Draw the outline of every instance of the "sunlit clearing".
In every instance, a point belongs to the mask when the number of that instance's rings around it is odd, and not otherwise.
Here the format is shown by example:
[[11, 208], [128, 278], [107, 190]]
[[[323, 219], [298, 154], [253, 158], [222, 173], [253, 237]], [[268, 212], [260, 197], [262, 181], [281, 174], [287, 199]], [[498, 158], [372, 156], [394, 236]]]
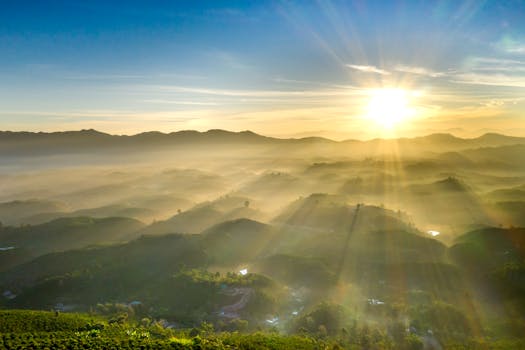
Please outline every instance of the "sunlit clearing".
[[374, 121], [381, 126], [388, 129], [392, 128], [397, 124], [408, 118], [413, 113], [409, 106], [410, 101], [409, 100], [410, 97], [408, 92], [402, 89], [378, 89], [371, 92], [366, 111], [366, 116]]

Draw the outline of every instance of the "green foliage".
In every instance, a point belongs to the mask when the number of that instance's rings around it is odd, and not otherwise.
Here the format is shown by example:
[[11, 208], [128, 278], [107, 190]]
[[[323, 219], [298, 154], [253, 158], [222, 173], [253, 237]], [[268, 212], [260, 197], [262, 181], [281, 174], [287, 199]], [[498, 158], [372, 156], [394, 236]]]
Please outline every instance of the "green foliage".
[[418, 305], [411, 310], [411, 315], [413, 319], [412, 324], [418, 331], [422, 331], [431, 330], [442, 338], [466, 338], [472, 334], [472, 329], [470, 321], [466, 315], [455, 306], [443, 302], [437, 301], [430, 304]]
[[241, 263], [258, 255], [275, 233], [271, 226], [255, 221], [244, 218], [225, 222], [216, 225], [206, 230], [202, 233], [203, 239], [203, 243], [207, 248], [207, 252], [215, 263], [228, 265]]
[[293, 326], [293, 331], [297, 332], [300, 331], [305, 331], [312, 334], [328, 335], [326, 334], [334, 335], [345, 325], [348, 315], [345, 309], [340, 305], [325, 302], [316, 306], [309, 312], [298, 318]]
[[[345, 327], [338, 328], [341, 324], [341, 309], [335, 304], [321, 304], [307, 315], [319, 324], [313, 333], [287, 336], [274, 333], [261, 333], [241, 334], [237, 332], [227, 332], [215, 333], [212, 323], [202, 323], [200, 327], [191, 331], [174, 331], [166, 329], [160, 331], [157, 323], [143, 322], [139, 325], [127, 321], [111, 324], [102, 319], [82, 314], [66, 314], [51, 312], [18, 310], [0, 311], [0, 348], [13, 349], [149, 349], [247, 349], [301, 349], [305, 350], [332, 349], [389, 349], [418, 350], [423, 349], [423, 338], [413, 333], [404, 333], [400, 327], [399, 335], [393, 338], [376, 326], [365, 324], [359, 326], [356, 321], [346, 323]], [[519, 338], [487, 339], [465, 336], [454, 339], [439, 339], [445, 349], [524, 349], [525, 341]], [[433, 307], [450, 311], [447, 306], [440, 305]], [[245, 325], [247, 321], [238, 320]]]
[[119, 325], [106, 325], [102, 327], [94, 327], [90, 317], [76, 314], [56, 315], [50, 312], [13, 310], [0, 312], [2, 330], [0, 336], [0, 348], [13, 349], [48, 349], [52, 348], [65, 349], [193, 349], [299, 349], [310, 350], [318, 349], [323, 343], [310, 337], [290, 336], [284, 336], [273, 334], [256, 333], [247, 335], [241, 335], [237, 333], [229, 333], [213, 334], [213, 325], [207, 324], [201, 325], [200, 335], [190, 338], [182, 334], [167, 333], [160, 336], [154, 336], [151, 328], [139, 328], [127, 323]]
[[197, 324], [219, 309], [219, 305], [226, 305], [231, 303], [231, 298], [224, 293], [227, 289], [235, 287], [250, 288], [253, 292], [243, 312], [249, 314], [253, 317], [273, 311], [276, 302], [274, 298], [265, 291], [275, 287], [275, 283], [265, 276], [254, 274], [242, 275], [231, 273], [225, 274], [213, 273], [200, 269], [182, 269], [159, 285], [156, 298], [151, 302], [157, 305], [165, 306], [166, 312], [162, 316], [167, 317], [171, 316], [186, 324]]
[[106, 323], [100, 319], [81, 314], [74, 314], [54, 312], [23, 310], [2, 310], [0, 313], [0, 333], [46, 332], [71, 331], [81, 330], [103, 329]]
[[335, 275], [321, 259], [316, 258], [278, 254], [266, 258], [260, 265], [262, 271], [273, 278], [288, 284], [299, 286], [323, 286], [327, 288], [334, 284], [335, 280]]

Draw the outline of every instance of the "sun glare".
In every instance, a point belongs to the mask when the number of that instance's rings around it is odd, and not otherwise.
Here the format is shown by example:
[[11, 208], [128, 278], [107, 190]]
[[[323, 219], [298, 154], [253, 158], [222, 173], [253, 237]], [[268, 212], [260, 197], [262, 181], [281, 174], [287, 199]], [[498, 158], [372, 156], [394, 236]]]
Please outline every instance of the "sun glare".
[[385, 128], [390, 129], [407, 118], [413, 113], [409, 105], [409, 93], [403, 89], [385, 89], [372, 90], [366, 110], [366, 115], [369, 119], [373, 120], [378, 124]]

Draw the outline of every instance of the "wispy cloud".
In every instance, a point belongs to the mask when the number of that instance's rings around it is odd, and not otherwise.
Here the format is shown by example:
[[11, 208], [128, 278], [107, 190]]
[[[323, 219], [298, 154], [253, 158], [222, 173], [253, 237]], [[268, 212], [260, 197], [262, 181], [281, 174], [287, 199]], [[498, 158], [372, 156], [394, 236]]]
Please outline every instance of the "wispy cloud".
[[496, 47], [505, 52], [511, 54], [525, 54], [525, 42], [516, 40], [510, 37], [504, 37], [503, 39], [499, 41], [496, 45]]
[[525, 61], [523, 61], [512, 59], [503, 58], [485, 57], [474, 57], [469, 59], [471, 60], [469, 61], [479, 64], [501, 65], [508, 65], [519, 64], [524, 65]]
[[518, 60], [512, 59], [501, 58], [485, 57], [474, 57], [468, 59], [465, 65], [467, 69], [474, 71], [483, 71], [506, 72], [511, 72], [513, 73], [521, 71], [525, 71], [525, 61]]
[[384, 75], [389, 75], [392, 74], [388, 71], [379, 68], [375, 66], [365, 65], [361, 65], [347, 64], [346, 66], [351, 69], [366, 73], [370, 73]]
[[466, 60], [462, 70], [453, 75], [451, 81], [457, 83], [498, 86], [507, 87], [525, 87], [525, 61], [504, 58], [484, 57], [472, 57]]
[[199, 80], [206, 79], [206, 77], [197, 75], [178, 73], [154, 73], [150, 74], [68, 74], [64, 75], [64, 79], [75, 80], [135, 80], [158, 79], [169, 78], [194, 80], [201, 79]]
[[146, 99], [148, 100], [143, 100], [142, 102], [154, 104], [160, 104], [181, 105], [188, 105], [193, 106], [191, 105], [200, 106], [215, 106], [220, 104], [216, 102], [196, 101], [175, 100], [155, 99]]
[[426, 67], [414, 66], [399, 65], [394, 68], [395, 71], [407, 73], [424, 76], [433, 77], [441, 77], [446, 75], [446, 73], [444, 72], [438, 72], [425, 68]]
[[283, 98], [325, 97], [348, 96], [354, 94], [365, 94], [365, 89], [350, 87], [325, 89], [297, 90], [242, 90], [222, 89], [195, 87], [172, 85], [136, 85], [128, 87], [137, 90], [141, 90], [145, 92], [172, 93], [184, 93], [202, 95], [209, 95], [227, 97], [258, 98]]
[[307, 80], [291, 79], [280, 77], [275, 77], [271, 81], [278, 83], [298, 85], [309, 86], [316, 86], [332, 88], [349, 89], [361, 89], [358, 86], [345, 84], [345, 85], [333, 83], [319, 81]]
[[82, 121], [111, 120], [122, 122], [149, 121], [157, 121], [190, 120], [208, 115], [213, 111], [209, 110], [203, 110], [181, 111], [144, 111], [122, 110], [76, 110], [54, 111], [40, 111], [34, 110], [12, 111], [0, 111], [0, 116], [33, 116], [44, 117], [50, 120], [75, 121], [84, 120]]
[[486, 85], [508, 87], [516, 87], [525, 88], [525, 76], [516, 76], [501, 74], [490, 74], [468, 73], [464, 73], [460, 74], [457, 74], [452, 81], [453, 82], [467, 84]]
[[256, 68], [255, 66], [248, 64], [238, 55], [231, 52], [220, 50], [211, 50], [207, 55], [216, 62], [222, 65], [231, 69], [242, 70], [246, 71], [247, 70], [255, 70]]

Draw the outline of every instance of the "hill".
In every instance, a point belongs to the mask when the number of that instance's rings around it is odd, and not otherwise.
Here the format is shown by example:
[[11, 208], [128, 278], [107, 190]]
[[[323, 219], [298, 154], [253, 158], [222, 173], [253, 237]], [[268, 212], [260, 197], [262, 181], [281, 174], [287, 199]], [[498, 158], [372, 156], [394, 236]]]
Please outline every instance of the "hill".
[[405, 190], [407, 194], [406, 200], [407, 208], [421, 222], [425, 222], [430, 225], [451, 225], [462, 228], [474, 224], [490, 224], [491, 220], [482, 204], [481, 198], [467, 185], [465, 181], [453, 176], [448, 176], [447, 178], [430, 183], [420, 184], [408, 186]]
[[[164, 278], [179, 270], [181, 266], [193, 267], [206, 266], [207, 258], [198, 241], [193, 236], [169, 235], [168, 236], [142, 237], [125, 244], [53, 253], [41, 256], [27, 263], [14, 267], [0, 276], [0, 283], [4, 290], [8, 289], [17, 294], [26, 292], [25, 296], [21, 295], [14, 300], [14, 304], [27, 306], [33, 303], [50, 306], [58, 302], [57, 298], [64, 297], [80, 304], [94, 304], [101, 300], [115, 300], [132, 298], [145, 288], [152, 288]], [[39, 294], [43, 287], [47, 292]], [[144, 285], [146, 279], [150, 285]]]
[[19, 224], [22, 218], [29, 216], [37, 215], [50, 212], [62, 212], [67, 210], [67, 204], [57, 201], [38, 199], [33, 199], [31, 200], [18, 200], [0, 203], [0, 221], [5, 225], [14, 225]]
[[[346, 232], [351, 222], [356, 206], [348, 204], [346, 198], [340, 195], [333, 195], [318, 193], [309, 196], [305, 198], [301, 198], [293, 202], [282, 211], [272, 222], [283, 225], [301, 227], [329, 232]], [[374, 206], [362, 206], [360, 213], [360, 231], [394, 230], [401, 229], [409, 229], [409, 225], [403, 222], [406, 218], [401, 212], [396, 212], [386, 209]]]
[[267, 250], [276, 232], [271, 226], [255, 221], [244, 218], [228, 221], [218, 224], [202, 232], [203, 239], [203, 243], [207, 249], [208, 254], [216, 263], [223, 264], [239, 264], [256, 259], [258, 255]]
[[2, 290], [9, 290], [15, 297], [5, 302], [8, 308], [38, 308], [42, 309], [57, 308], [72, 310], [87, 310], [101, 303], [116, 303], [138, 301], [147, 308], [150, 315], [167, 318], [189, 325], [196, 324], [220, 311], [221, 305], [235, 304], [235, 297], [240, 290], [251, 295], [235, 313], [246, 314], [257, 319], [274, 310], [278, 300], [270, 296], [279, 293], [279, 289], [269, 278], [252, 274], [245, 276], [233, 274], [223, 275], [206, 271], [209, 260], [203, 248], [200, 236], [180, 235], [146, 237], [121, 245], [49, 254], [38, 258], [29, 263], [21, 265], [1, 275], [0, 284]]
[[12, 247], [8, 256], [0, 255], [2, 262], [0, 270], [4, 270], [29, 259], [48, 253], [79, 248], [97, 244], [104, 244], [127, 241], [138, 237], [138, 231], [145, 226], [137, 220], [126, 218], [106, 218], [98, 219], [86, 217], [75, 217], [73, 218], [62, 218], [38, 225], [25, 225], [20, 227], [0, 226], [0, 247]]
[[186, 233], [200, 233], [204, 230], [223, 221], [239, 219], [240, 218], [257, 219], [265, 215], [258, 210], [250, 207], [250, 201], [247, 197], [231, 196], [224, 196], [213, 201], [201, 203], [190, 209], [179, 213], [166, 220], [153, 223], [142, 231], [147, 234]]
[[525, 263], [523, 259], [525, 252], [525, 228], [512, 228], [508, 229], [488, 227], [482, 229], [469, 232], [457, 238], [456, 243], [451, 247], [449, 253], [454, 260], [461, 268], [466, 270], [469, 278], [475, 289], [484, 296], [489, 307], [504, 304], [515, 312], [520, 313], [525, 312], [525, 302], [523, 298], [525, 291]]
[[68, 217], [89, 217], [96, 218], [119, 217], [126, 217], [135, 219], [143, 222], [147, 222], [160, 214], [150, 209], [136, 207], [120, 204], [115, 204], [96, 208], [82, 209], [71, 212], [47, 212], [21, 218], [20, 223], [35, 225], [51, 221], [56, 219]]
[[509, 188], [505, 188], [494, 190], [484, 194], [484, 198], [490, 201], [525, 201], [525, 185]]
[[525, 228], [512, 228], [508, 229], [502, 228], [488, 227], [478, 230], [472, 231], [458, 237], [455, 243], [450, 249], [452, 256], [465, 267], [481, 273], [486, 273], [498, 267], [501, 267], [508, 262], [515, 261], [519, 262], [525, 253]]

